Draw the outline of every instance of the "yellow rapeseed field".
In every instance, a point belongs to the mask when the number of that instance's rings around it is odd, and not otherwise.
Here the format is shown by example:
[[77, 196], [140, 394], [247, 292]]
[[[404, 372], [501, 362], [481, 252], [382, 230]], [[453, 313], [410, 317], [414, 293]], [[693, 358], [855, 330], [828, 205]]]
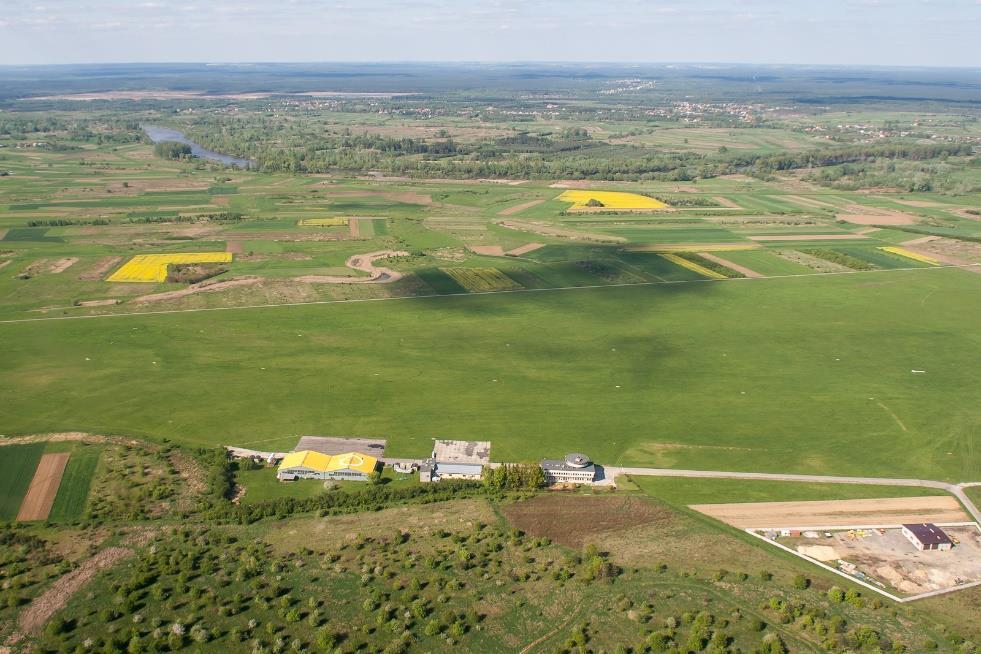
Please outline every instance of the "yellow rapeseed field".
[[226, 263], [232, 261], [232, 253], [226, 252], [207, 252], [205, 253], [181, 253], [140, 255], [134, 256], [110, 276], [106, 281], [115, 282], [162, 282], [166, 280], [169, 264], [217, 263]]
[[599, 202], [604, 206], [595, 209], [626, 209], [630, 210], [643, 209], [660, 209], [669, 207], [665, 203], [650, 197], [634, 193], [624, 192], [581, 190], [567, 190], [558, 197], [559, 200], [573, 203], [571, 210], [593, 209], [587, 205], [591, 199]]
[[939, 265], [939, 261], [930, 257], [916, 253], [901, 247], [893, 246], [888, 246], [884, 247], [879, 247], [878, 249], [911, 259], [916, 261], [933, 265]]
[[663, 253], [658, 255], [671, 262], [686, 268], [704, 276], [714, 279], [728, 279], [722, 274], [679, 256], [667, 253]]

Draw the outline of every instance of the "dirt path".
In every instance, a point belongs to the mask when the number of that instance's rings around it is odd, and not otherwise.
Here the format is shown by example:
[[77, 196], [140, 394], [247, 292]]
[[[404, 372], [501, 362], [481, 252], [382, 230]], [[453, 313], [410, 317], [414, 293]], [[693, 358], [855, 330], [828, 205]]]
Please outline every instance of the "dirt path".
[[99, 280], [111, 269], [124, 258], [120, 256], [110, 256], [102, 259], [87, 271], [79, 275], [79, 279], [91, 281]]
[[241, 277], [225, 280], [207, 280], [190, 286], [184, 289], [140, 296], [133, 300], [137, 303], [149, 303], [176, 299], [199, 293], [224, 291], [229, 288], [253, 285], [262, 281], [261, 277]]
[[363, 271], [368, 273], [369, 277], [350, 277], [311, 275], [293, 278], [297, 281], [312, 283], [331, 283], [354, 284], [379, 283], [391, 283], [403, 278], [402, 274], [388, 268], [375, 266], [374, 262], [380, 259], [401, 256], [408, 256], [409, 252], [401, 251], [384, 250], [350, 257], [346, 262], [346, 266], [355, 270]]
[[828, 527], [832, 526], [891, 525], [921, 522], [947, 523], [968, 521], [969, 517], [963, 510], [955, 498], [950, 496], [926, 496], [919, 497], [849, 500], [739, 503], [691, 505], [693, 509], [739, 528], [762, 528], [811, 526]]
[[530, 643], [520, 650], [519, 654], [527, 654], [533, 650], [538, 646], [556, 635], [561, 630], [569, 625], [575, 618], [578, 614], [581, 608], [581, 604], [578, 604], [573, 610], [564, 620], [555, 627], [540, 637]]
[[54, 453], [43, 455], [38, 463], [36, 470], [16, 517], [17, 522], [47, 519], [55, 499], [66, 466], [69, 459], [69, 453]]
[[[73, 595], [77, 592], [101, 570], [109, 567], [124, 559], [134, 555], [134, 550], [120, 547], [109, 547], [83, 562], [79, 567], [58, 579], [41, 595], [33, 600], [18, 616], [18, 628], [22, 634], [32, 634], [38, 632], [50, 618], [54, 614], [65, 606]], [[19, 634], [15, 634], [8, 640], [8, 644], [13, 644], [20, 640]]]
[[503, 209], [497, 213], [501, 216], [511, 216], [533, 207], [541, 204], [546, 201], [543, 199], [537, 199]]
[[763, 278], [765, 276], [744, 266], [737, 264], [726, 259], [708, 252], [697, 252], [696, 254], [701, 257], [727, 267], [744, 275], [749, 278]]

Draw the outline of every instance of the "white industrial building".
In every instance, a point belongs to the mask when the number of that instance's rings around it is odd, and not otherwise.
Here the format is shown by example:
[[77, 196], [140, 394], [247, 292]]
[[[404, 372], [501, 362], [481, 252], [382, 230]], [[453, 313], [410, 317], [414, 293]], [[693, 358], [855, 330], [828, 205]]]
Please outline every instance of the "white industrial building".
[[540, 464], [545, 477], [546, 483], [551, 484], [563, 483], [582, 484], [592, 484], [596, 476], [596, 467], [585, 454], [577, 453], [570, 453], [562, 460], [542, 460]]

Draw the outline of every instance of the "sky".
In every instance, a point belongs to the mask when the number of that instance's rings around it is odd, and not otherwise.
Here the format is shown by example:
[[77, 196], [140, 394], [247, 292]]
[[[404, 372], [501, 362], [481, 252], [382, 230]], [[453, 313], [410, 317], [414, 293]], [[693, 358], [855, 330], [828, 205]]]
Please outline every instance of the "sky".
[[981, 0], [295, 0], [0, 0], [0, 64], [34, 64], [132, 62], [537, 61], [691, 62], [981, 67]]

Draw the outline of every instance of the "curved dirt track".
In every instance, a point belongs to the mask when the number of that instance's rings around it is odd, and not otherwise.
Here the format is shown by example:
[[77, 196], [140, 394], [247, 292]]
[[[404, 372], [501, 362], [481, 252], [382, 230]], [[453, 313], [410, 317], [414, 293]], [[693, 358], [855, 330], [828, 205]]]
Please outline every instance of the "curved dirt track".
[[375, 266], [374, 262], [381, 259], [399, 256], [408, 256], [409, 252], [401, 251], [383, 250], [359, 255], [355, 255], [347, 259], [345, 265], [350, 268], [368, 273], [369, 277], [354, 277], [310, 275], [293, 278], [297, 281], [312, 283], [368, 284], [369, 283], [391, 283], [403, 278], [402, 274], [388, 268]]

